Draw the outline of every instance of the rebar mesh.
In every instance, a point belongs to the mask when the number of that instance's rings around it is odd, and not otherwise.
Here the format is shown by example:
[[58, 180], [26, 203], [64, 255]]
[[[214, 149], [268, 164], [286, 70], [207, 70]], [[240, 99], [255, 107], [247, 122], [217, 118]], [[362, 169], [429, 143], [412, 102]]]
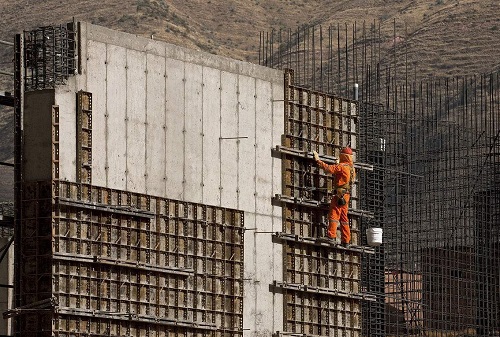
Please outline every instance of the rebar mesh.
[[295, 31], [261, 34], [261, 64], [279, 68], [292, 68], [296, 73], [295, 80], [299, 86], [315, 88], [336, 95], [351, 97], [354, 84], [359, 83], [360, 118], [359, 129], [358, 160], [374, 166], [374, 170], [359, 173], [359, 208], [375, 213], [374, 219], [362, 219], [360, 225], [361, 243], [365, 245], [364, 229], [379, 226], [384, 230], [383, 246], [376, 248], [376, 254], [364, 256], [361, 267], [361, 285], [364, 291], [376, 296], [377, 301], [363, 303], [362, 318], [363, 336], [495, 336], [500, 334], [500, 142], [500, 73], [444, 79], [417, 81], [405, 59], [405, 42], [381, 56], [379, 27], [373, 24], [368, 27], [339, 29], [341, 25], [329, 27], [325, 36], [320, 27], [306, 27]]
[[30, 31], [24, 31], [24, 57], [25, 61], [24, 78], [25, 90], [38, 90], [48, 88], [53, 88], [57, 85], [64, 84], [67, 79], [76, 72], [76, 45], [74, 24], [66, 24], [68, 25], [51, 26], [43, 27]]

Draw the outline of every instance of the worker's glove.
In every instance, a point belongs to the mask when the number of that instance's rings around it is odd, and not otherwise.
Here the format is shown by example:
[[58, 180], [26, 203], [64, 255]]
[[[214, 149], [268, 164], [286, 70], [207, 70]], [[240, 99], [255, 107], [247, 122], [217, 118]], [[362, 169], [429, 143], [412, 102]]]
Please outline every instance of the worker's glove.
[[319, 161], [320, 160], [319, 157], [318, 153], [315, 151], [313, 151], [313, 154], [315, 161]]

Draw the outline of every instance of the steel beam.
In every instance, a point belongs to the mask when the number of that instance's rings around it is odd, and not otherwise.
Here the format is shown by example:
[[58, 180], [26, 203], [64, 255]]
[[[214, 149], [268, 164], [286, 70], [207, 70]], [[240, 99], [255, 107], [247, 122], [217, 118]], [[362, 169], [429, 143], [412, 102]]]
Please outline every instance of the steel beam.
[[[275, 156], [283, 154], [297, 157], [307, 159], [314, 159], [313, 153], [311, 152], [299, 150], [278, 145], [275, 149], [272, 149], [274, 157]], [[318, 154], [320, 159], [324, 162], [328, 164], [335, 164], [338, 162], [338, 158], [321, 154]], [[357, 162], [355, 162], [354, 165], [355, 168], [364, 170], [373, 171], [373, 165]]]
[[198, 322], [194, 322], [182, 320], [172, 319], [161, 317], [135, 314], [131, 313], [125, 313], [101, 311], [89, 310], [73, 308], [59, 307], [55, 306], [54, 312], [61, 315], [74, 315], [76, 319], [80, 319], [80, 317], [91, 317], [115, 320], [124, 321], [131, 321], [149, 324], [163, 325], [168, 326], [201, 330], [217, 330], [217, 325], [210, 323]]
[[[302, 198], [297, 198], [276, 194], [272, 199], [273, 205], [279, 205], [283, 203], [286, 204], [294, 204], [300, 206], [308, 207], [317, 208], [324, 210], [329, 210], [329, 203], [322, 202], [315, 200], [308, 199]], [[374, 217], [372, 212], [356, 209], [349, 209], [349, 214], [353, 216], [364, 217], [370, 219]]]
[[0, 70], [0, 74], [3, 75], [11, 76], [14, 77], [14, 73], [4, 71]]
[[118, 214], [140, 217], [153, 219], [156, 215], [152, 212], [141, 210], [130, 206], [114, 205], [110, 205], [94, 203], [90, 203], [72, 199], [60, 197], [58, 197], [58, 203], [61, 205], [84, 209], [92, 210], [111, 213]]
[[88, 263], [94, 263], [103, 264], [111, 266], [121, 267], [142, 270], [153, 272], [157, 272], [178, 275], [187, 276], [191, 276], [195, 273], [193, 269], [183, 268], [178, 268], [169, 266], [163, 267], [146, 263], [137, 262], [115, 259], [108, 258], [100, 256], [91, 256], [79, 254], [54, 253], [53, 259], [57, 260], [66, 261], [70, 261]]
[[330, 247], [342, 250], [361, 253], [370, 254], [374, 254], [375, 252], [374, 248], [366, 247], [362, 246], [352, 245], [345, 247], [341, 245], [328, 242], [329, 239], [307, 237], [279, 232], [276, 232], [273, 237], [281, 240], [304, 243], [305, 244], [324, 247]]
[[14, 46], [14, 43], [13, 42], [3, 41], [5, 40], [0, 40], [0, 44], [2, 44], [10, 46]]
[[295, 284], [291, 283], [274, 281], [273, 285], [277, 288], [281, 288], [289, 290], [298, 291], [317, 294], [347, 298], [361, 300], [372, 301], [376, 301], [376, 296], [372, 295], [360, 293], [352, 293], [333, 289], [314, 286], [299, 284]]

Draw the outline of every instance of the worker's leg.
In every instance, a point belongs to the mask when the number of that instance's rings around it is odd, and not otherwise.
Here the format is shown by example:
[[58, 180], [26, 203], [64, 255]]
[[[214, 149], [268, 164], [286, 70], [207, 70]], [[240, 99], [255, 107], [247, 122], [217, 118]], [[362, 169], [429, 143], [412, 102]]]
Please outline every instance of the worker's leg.
[[346, 204], [342, 206], [340, 206], [340, 213], [339, 217], [341, 228], [341, 239], [342, 243], [350, 243], [351, 237], [350, 229], [347, 215], [348, 211], [348, 207], [350, 196], [349, 194], [345, 194], [344, 197]]
[[340, 206], [338, 206], [338, 200], [337, 196], [334, 196], [331, 201], [330, 206], [329, 215], [328, 213], [329, 222], [329, 226], [327, 236], [330, 238], [336, 238], [336, 236], [337, 228], [340, 222], [339, 223], [340, 215]]

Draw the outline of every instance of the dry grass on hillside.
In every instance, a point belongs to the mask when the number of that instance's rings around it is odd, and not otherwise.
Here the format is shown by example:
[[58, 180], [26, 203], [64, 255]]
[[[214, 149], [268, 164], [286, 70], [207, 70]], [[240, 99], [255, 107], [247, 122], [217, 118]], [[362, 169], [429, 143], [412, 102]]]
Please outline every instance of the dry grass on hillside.
[[[305, 25], [333, 25], [358, 22], [360, 28], [363, 22], [380, 24], [382, 38], [389, 43], [382, 43], [382, 54], [390, 49], [394, 34], [394, 19], [396, 19], [396, 33], [398, 40], [404, 42], [398, 51], [423, 78], [431, 76], [450, 76], [489, 72], [498, 68], [497, 51], [500, 47], [500, 7], [497, 0], [231, 0], [90, 0], [86, 1], [72, 0], [14, 1], [0, 0], [0, 12], [2, 16], [0, 23], [0, 39], [12, 41], [15, 33], [41, 26], [65, 23], [74, 19], [89, 22], [110, 28], [164, 41], [178, 45], [251, 62], [258, 62], [259, 33], [263, 31], [296, 29]], [[6, 71], [11, 70], [12, 52], [0, 44], [0, 69]], [[2, 133], [0, 143], [0, 157], [6, 158], [11, 156], [10, 139]], [[12, 81], [4, 76], [0, 76], [0, 90], [12, 91]], [[11, 128], [11, 121], [0, 115], [0, 126], [8, 122]]]

